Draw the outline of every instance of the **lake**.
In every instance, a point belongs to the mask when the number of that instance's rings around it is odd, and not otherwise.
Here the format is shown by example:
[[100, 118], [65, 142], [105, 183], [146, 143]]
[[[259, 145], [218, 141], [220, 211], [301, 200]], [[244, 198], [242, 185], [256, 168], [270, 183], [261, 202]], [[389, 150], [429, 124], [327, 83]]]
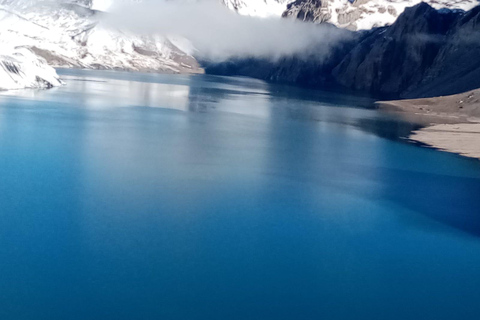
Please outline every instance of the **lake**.
[[263, 319], [399, 319], [480, 319], [480, 162], [410, 144], [402, 139], [415, 126], [373, 109], [369, 97], [358, 97], [300, 89], [244, 78], [228, 78], [203, 75], [160, 75], [105, 71], [59, 70], [68, 85], [50, 90], [29, 90], [0, 92], [0, 319], [103, 319], [242, 320]]

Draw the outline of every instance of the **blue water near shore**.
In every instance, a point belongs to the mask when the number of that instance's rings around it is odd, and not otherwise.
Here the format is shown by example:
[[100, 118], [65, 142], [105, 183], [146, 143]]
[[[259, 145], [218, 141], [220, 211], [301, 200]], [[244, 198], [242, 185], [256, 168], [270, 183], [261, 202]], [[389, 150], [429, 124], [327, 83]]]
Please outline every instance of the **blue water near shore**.
[[203, 76], [157, 75], [63, 70], [68, 86], [45, 91], [13, 91], [0, 94], [0, 320], [103, 319], [241, 320], [262, 319], [436, 319], [480, 319], [480, 162], [406, 143], [394, 137], [404, 135], [411, 126], [371, 108], [371, 100], [272, 85], [252, 79]]

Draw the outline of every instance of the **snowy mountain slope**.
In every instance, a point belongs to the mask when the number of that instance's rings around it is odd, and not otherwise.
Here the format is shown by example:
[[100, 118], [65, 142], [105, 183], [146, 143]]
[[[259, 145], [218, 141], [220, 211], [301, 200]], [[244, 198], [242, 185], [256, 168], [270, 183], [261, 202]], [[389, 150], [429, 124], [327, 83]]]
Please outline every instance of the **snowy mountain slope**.
[[56, 72], [52, 67], [48, 66], [45, 60], [37, 56], [31, 51], [25, 48], [7, 49], [3, 47], [0, 53], [0, 90], [30, 88], [49, 88], [62, 85], [62, 82], [59, 78]]
[[30, 48], [37, 54], [43, 57], [53, 66], [104, 69], [116, 69], [142, 71], [154, 71], [172, 73], [192, 73], [201, 72], [197, 62], [191, 55], [178, 48], [174, 41], [164, 36], [140, 36], [124, 31], [108, 27], [100, 22], [103, 12], [91, 9], [95, 7], [104, 8], [108, 5], [108, 1], [93, 0], [82, 0], [60, 1], [7, 0], [0, 2], [0, 44], [5, 44]]
[[[311, 21], [317, 23], [328, 22], [340, 27], [352, 30], [364, 30], [393, 24], [401, 13], [407, 8], [422, 2], [421, 0], [223, 0], [226, 6], [242, 14], [256, 16], [277, 16], [290, 17], [306, 21]], [[479, 0], [425, 0], [425, 2], [437, 9], [447, 8], [452, 9], [460, 9], [466, 11], [480, 4]]]
[[281, 16], [286, 9], [286, 4], [294, 0], [222, 0], [223, 2], [229, 9], [234, 10], [243, 15], [255, 16], [260, 17]]

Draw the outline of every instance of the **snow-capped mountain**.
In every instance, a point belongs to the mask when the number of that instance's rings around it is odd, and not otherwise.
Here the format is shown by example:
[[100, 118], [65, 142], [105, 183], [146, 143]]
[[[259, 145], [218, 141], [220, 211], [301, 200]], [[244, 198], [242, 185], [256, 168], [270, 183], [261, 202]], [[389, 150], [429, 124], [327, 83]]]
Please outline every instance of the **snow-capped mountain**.
[[[367, 30], [376, 27], [384, 26], [393, 24], [401, 13], [407, 8], [422, 2], [422, 0], [223, 0], [227, 6], [241, 14], [256, 16], [279, 16], [295, 18], [305, 21], [311, 21], [315, 23], [320, 23], [327, 22], [343, 28], [354, 30]], [[436, 9], [446, 8], [451, 9], [459, 9], [467, 11], [480, 4], [479, 0], [423, 0]]]
[[[51, 66], [162, 72], [173, 73], [190, 73], [203, 72], [196, 60], [192, 55], [195, 51], [187, 39], [163, 35], [142, 36], [104, 24], [102, 20], [115, 0], [0, 0], [0, 52], [3, 71], [0, 83], [2, 88], [37, 87], [57, 85], [54, 80], [56, 76], [32, 52], [41, 57]], [[293, 18], [317, 23], [326, 22], [348, 29], [358, 30], [393, 24], [405, 8], [417, 4], [419, 0], [215, 0], [240, 14], [261, 17]], [[468, 10], [478, 4], [478, 0], [427, 0], [435, 9], [444, 8]], [[121, 0], [130, 1], [142, 2], [140, 0]], [[27, 64], [27, 59], [31, 59], [31, 64]], [[7, 51], [3, 48], [14, 48]]]
[[55, 70], [47, 64], [45, 60], [36, 56], [33, 52], [26, 48], [7, 49], [3, 46], [0, 55], [0, 89], [3, 90], [10, 89], [33, 88], [49, 88], [62, 85], [62, 82], [59, 78]]
[[96, 9], [106, 9], [111, 4], [110, 0], [56, 0], [46, 1], [32, 0], [5, 0], [0, 2], [0, 46], [6, 44], [11, 47], [22, 47], [29, 48], [38, 55], [46, 59], [49, 64], [56, 67], [70, 67], [133, 70], [140, 71], [154, 71], [172, 73], [193, 73], [201, 71], [196, 60], [187, 52], [188, 46], [184, 45], [185, 41], [160, 35], [152, 36], [141, 36], [106, 26], [100, 20], [104, 13]]

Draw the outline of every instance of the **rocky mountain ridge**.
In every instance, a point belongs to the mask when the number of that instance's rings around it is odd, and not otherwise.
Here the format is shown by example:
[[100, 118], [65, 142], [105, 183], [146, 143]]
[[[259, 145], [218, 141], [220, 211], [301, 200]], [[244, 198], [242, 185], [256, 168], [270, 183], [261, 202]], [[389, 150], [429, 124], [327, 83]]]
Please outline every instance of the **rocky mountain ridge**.
[[[387, 26], [393, 24], [402, 12], [407, 8], [415, 5], [421, 2], [420, 0], [405, 1], [401, 0], [396, 1], [390, 0], [316, 0], [297, 0], [288, 4], [286, 11], [281, 16], [294, 18], [317, 23], [321, 23], [326, 22], [331, 23], [339, 27], [351, 30], [368, 30], [377, 27]], [[445, 8], [450, 9], [469, 10], [478, 4], [478, 0], [444, 0], [428, 1], [425, 2], [437, 9]]]
[[[351, 30], [368, 30], [377, 27], [387, 26], [393, 24], [406, 7], [411, 7], [423, 1], [421, 0], [262, 0], [222, 0], [228, 7], [242, 14], [256, 16], [279, 16], [317, 23], [328, 23]], [[436, 9], [440, 9], [444, 8], [454, 10], [461, 10], [468, 11], [480, 3], [478, 0], [423, 0]]]

